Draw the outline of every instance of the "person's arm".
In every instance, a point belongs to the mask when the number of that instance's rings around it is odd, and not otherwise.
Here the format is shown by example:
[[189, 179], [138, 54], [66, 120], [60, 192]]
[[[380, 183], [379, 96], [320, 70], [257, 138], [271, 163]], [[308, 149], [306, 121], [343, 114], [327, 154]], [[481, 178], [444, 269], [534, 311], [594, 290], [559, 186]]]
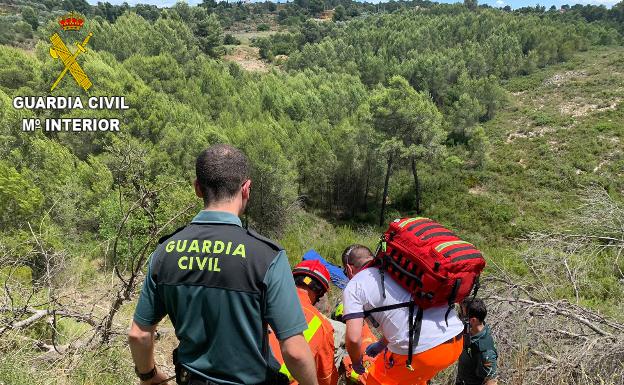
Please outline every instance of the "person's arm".
[[[128, 335], [128, 339], [134, 363], [138, 372], [142, 374], [148, 373], [155, 368], [154, 353], [154, 332], [159, 321], [164, 317], [165, 313], [164, 306], [158, 295], [156, 285], [151, 274], [153, 258], [151, 258], [149, 266], [137, 305], [131, 327]], [[167, 379], [166, 374], [157, 370], [155, 376], [151, 379], [147, 381], [141, 381], [141, 385], [147, 385], [158, 384]]]
[[355, 364], [360, 361], [362, 357], [361, 352], [361, 337], [363, 325], [363, 318], [354, 318], [346, 321], [346, 330], [345, 343], [347, 351], [351, 359], [351, 362]]
[[[156, 325], [148, 325], [150, 326], [141, 325], [133, 321], [128, 336], [129, 345], [137, 371], [142, 374], [148, 373], [155, 368], [154, 351], [154, 333], [156, 329]], [[148, 385], [165, 384], [164, 381], [168, 379], [167, 375], [157, 369], [155, 376], [149, 380], [140, 382], [141, 385]]]
[[305, 340], [302, 334], [297, 334], [279, 341], [281, 353], [287, 368], [293, 377], [302, 385], [318, 385], [313, 355], [308, 344]]
[[497, 373], [497, 353], [495, 349], [489, 349], [481, 352], [481, 359], [478, 365], [477, 370], [477, 376], [480, 378], [484, 378], [483, 385], [496, 385], [497, 383], [496, 377]]
[[362, 333], [364, 322], [364, 311], [365, 295], [361, 288], [356, 280], [352, 279], [343, 292], [344, 313], [343, 318], [346, 322], [346, 326], [345, 345], [352, 362], [353, 369], [361, 375], [362, 367], [357, 368], [362, 362], [361, 346], [362, 342]]

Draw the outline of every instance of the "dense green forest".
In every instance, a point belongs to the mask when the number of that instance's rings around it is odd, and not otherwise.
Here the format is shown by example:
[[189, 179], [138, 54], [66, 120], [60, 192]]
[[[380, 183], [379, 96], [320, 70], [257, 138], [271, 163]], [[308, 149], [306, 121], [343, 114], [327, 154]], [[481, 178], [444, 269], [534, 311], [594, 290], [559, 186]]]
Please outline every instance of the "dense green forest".
[[[355, 241], [374, 247], [380, 231], [395, 217], [419, 214], [437, 219], [483, 249], [488, 261], [484, 294], [501, 316], [491, 321], [501, 329], [502, 377], [509, 384], [619, 384], [622, 376], [622, 296], [624, 292], [623, 230], [624, 160], [621, 142], [624, 131], [624, 50], [621, 46], [624, 2], [611, 8], [577, 5], [548, 10], [539, 6], [513, 10], [480, 6], [474, 1], [451, 5], [417, 1], [376, 4], [349, 1], [298, 0], [290, 4], [205, 2], [196, 7], [180, 2], [170, 8], [87, 3], [83, 0], [15, 1], [0, 4], [0, 280], [4, 287], [0, 308], [0, 383], [117, 384], [134, 380], [124, 335], [147, 259], [158, 238], [187, 222], [201, 207], [191, 188], [196, 154], [212, 143], [227, 142], [244, 149], [252, 163], [253, 195], [244, 221], [262, 233], [281, 240], [293, 264], [311, 246], [336, 263], [341, 249]], [[94, 32], [80, 63], [93, 82], [89, 96], [124, 95], [129, 110], [16, 110], [11, 99], [23, 95], [45, 95], [64, 66], [49, 55], [49, 37], [56, 31], [68, 44]], [[22, 118], [113, 117], [121, 119], [120, 134], [21, 132]], [[247, 71], [229, 57], [238, 46], [257, 51], [265, 72]], [[69, 11], [78, 11], [87, 17], [81, 32], [60, 31], [56, 20]], [[51, 95], [87, 95], [68, 75]], [[175, 337], [165, 332], [156, 359], [166, 367]], [[617, 350], [601, 349], [553, 334], [558, 330], [573, 330], [582, 343], [603, 342]], [[550, 357], [544, 372], [532, 372], [521, 362], [542, 359]], [[574, 354], [587, 349], [603, 364], [589, 367]], [[559, 328], [543, 330], [543, 314], [550, 315]], [[599, 332], [583, 330], [589, 323], [600, 325]], [[437, 383], [453, 383], [448, 372]], [[521, 317], [529, 307], [533, 322]]]

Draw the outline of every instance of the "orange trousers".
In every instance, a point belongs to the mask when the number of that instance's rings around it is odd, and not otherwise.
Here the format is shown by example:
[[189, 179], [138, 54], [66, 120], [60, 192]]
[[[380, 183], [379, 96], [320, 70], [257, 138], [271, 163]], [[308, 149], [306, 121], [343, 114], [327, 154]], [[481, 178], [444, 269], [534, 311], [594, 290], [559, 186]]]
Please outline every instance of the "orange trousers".
[[428, 380], [432, 379], [436, 374], [453, 364], [460, 356], [463, 346], [463, 340], [460, 338], [451, 342], [444, 343], [426, 351], [413, 355], [412, 362], [413, 371], [409, 370], [406, 366], [407, 355], [400, 355], [387, 351], [385, 355], [380, 354], [375, 360], [373, 364], [368, 370], [366, 377], [366, 385], [426, 385]]

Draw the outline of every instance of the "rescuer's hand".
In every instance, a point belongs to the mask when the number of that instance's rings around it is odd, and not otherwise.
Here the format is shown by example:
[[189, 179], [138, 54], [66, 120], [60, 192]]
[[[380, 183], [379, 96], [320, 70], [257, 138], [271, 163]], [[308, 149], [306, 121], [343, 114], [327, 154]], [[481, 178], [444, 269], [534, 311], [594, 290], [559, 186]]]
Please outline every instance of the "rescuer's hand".
[[361, 375], [365, 373], [366, 369], [363, 364], [362, 359], [361, 357], [358, 361], [353, 363], [352, 366], [352, 370]]
[[386, 349], [386, 345], [381, 341], [377, 341], [377, 342], [370, 344], [366, 349], [365, 353], [370, 357], [375, 357], [384, 350]]

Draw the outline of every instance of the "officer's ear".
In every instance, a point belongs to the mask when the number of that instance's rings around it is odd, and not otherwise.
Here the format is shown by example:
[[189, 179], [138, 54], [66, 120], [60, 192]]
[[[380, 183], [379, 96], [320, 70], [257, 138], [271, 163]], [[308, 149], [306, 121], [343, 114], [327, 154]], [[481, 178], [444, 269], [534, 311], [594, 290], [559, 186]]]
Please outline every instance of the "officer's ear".
[[200, 198], [203, 198], [204, 196], [203, 192], [199, 183], [197, 179], [194, 180], [194, 185], [196, 196]]
[[249, 200], [251, 185], [251, 181], [252, 180], [248, 179], [242, 184], [241, 188], [242, 194], [242, 198], [245, 200]]

